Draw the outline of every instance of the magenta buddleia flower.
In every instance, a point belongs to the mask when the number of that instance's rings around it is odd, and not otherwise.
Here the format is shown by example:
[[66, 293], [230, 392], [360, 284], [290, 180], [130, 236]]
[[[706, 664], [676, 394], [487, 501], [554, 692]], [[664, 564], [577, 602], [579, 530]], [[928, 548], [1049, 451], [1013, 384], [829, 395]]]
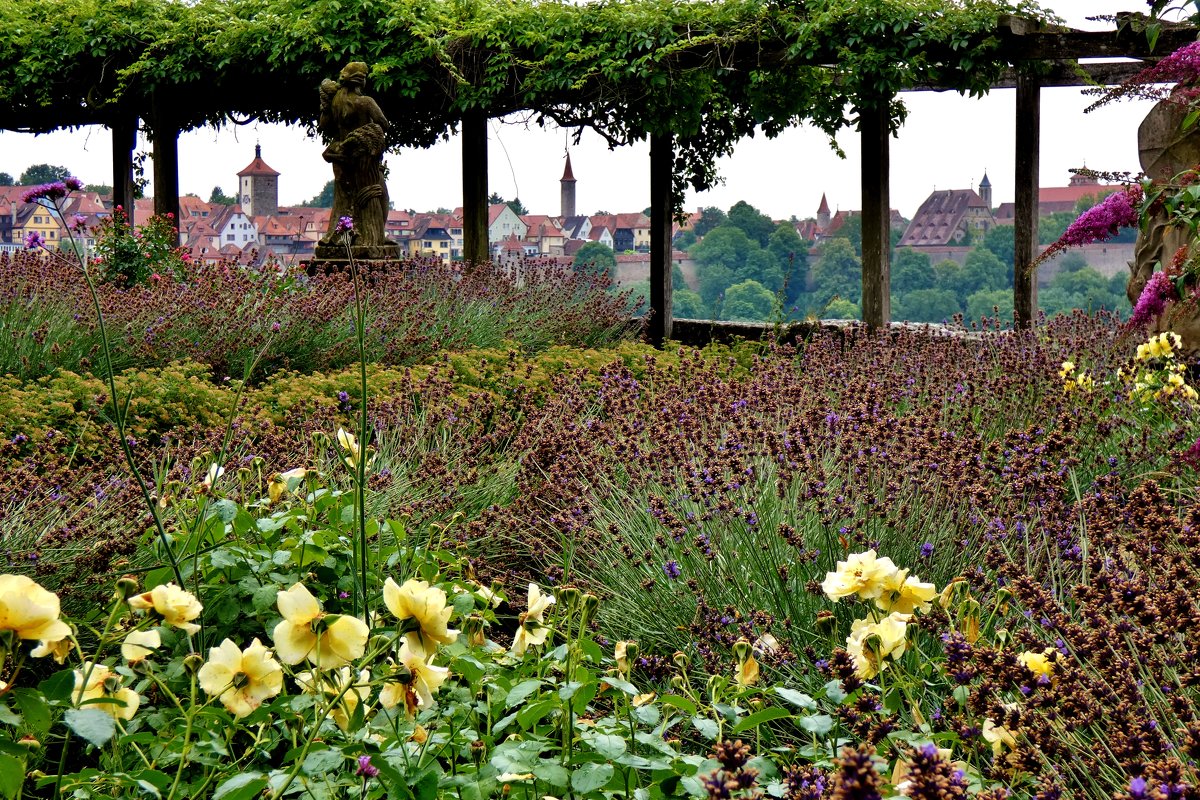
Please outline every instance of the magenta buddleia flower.
[[1159, 271], [1154, 273], [1145, 285], [1133, 309], [1129, 322], [1129, 326], [1140, 326], [1148, 324], [1159, 317], [1165, 310], [1168, 302], [1177, 299], [1176, 290], [1170, 279], [1165, 272]]
[[1181, 460], [1196, 470], [1200, 470], [1200, 439], [1197, 439], [1190, 447], [1181, 454]]
[[1033, 261], [1035, 266], [1051, 258], [1065, 249], [1105, 241], [1117, 235], [1121, 228], [1136, 227], [1139, 221], [1139, 206], [1143, 198], [1143, 188], [1139, 185], [1133, 185], [1110, 195], [1096, 205], [1086, 211], [1070, 224], [1061, 237]]
[[353, 230], [353, 219], [349, 216], [340, 216], [335, 229], [335, 233], [341, 233], [348, 232]]

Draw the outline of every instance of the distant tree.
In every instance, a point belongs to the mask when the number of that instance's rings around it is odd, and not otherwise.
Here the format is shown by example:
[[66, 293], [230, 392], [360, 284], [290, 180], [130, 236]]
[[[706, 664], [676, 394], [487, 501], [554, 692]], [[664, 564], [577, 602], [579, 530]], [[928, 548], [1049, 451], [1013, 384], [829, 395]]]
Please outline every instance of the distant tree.
[[845, 218], [841, 226], [832, 234], [833, 238], [841, 238], [849, 241], [853, 248], [854, 254], [860, 258], [862, 254], [862, 219], [861, 214], [849, 214]]
[[738, 201], [729, 210], [727, 215], [728, 223], [742, 229], [751, 240], [757, 242], [759, 247], [766, 248], [769, 243], [769, 239], [776, 227], [774, 222], [766, 215], [744, 201]]
[[653, 210], [651, 206], [648, 206], [643, 209], [642, 214], [648, 218], [652, 216], [652, 210]]
[[489, 196], [487, 201], [489, 206], [494, 205], [503, 204], [505, 201], [503, 197], [496, 192], [492, 192]]
[[1130, 275], [1126, 272], [1120, 272], [1108, 279], [1108, 288], [1110, 293], [1121, 298], [1124, 305], [1128, 306], [1128, 301], [1126, 291]]
[[896, 252], [892, 260], [891, 269], [891, 290], [899, 294], [906, 294], [916, 290], [933, 288], [935, 281], [935, 277], [929, 256], [910, 247], [905, 247]]
[[671, 271], [672, 277], [672, 287], [687, 288], [687, 284], [679, 262], [673, 262]]
[[861, 309], [857, 304], [840, 297], [826, 304], [822, 317], [826, 319], [861, 319]]
[[1038, 231], [1039, 243], [1045, 245], [1051, 244], [1059, 239], [1066, 229], [1076, 218], [1076, 214], [1072, 212], [1057, 212], [1047, 215], [1041, 216], [1038, 222]]
[[0, 172], [0, 186], [12, 186], [16, 183], [12, 175], [6, 172]]
[[752, 243], [740, 228], [726, 224], [713, 229], [690, 249], [689, 253], [700, 268], [720, 265], [736, 274], [741, 273], [751, 250]]
[[1070, 313], [1073, 309], [1082, 307], [1085, 303], [1083, 296], [1073, 294], [1060, 287], [1052, 286], [1038, 292], [1038, 306], [1048, 319], [1063, 313]]
[[721, 318], [726, 320], [749, 321], [766, 321], [772, 314], [775, 302], [775, 295], [758, 281], [747, 280], [728, 287], [721, 308]]
[[1015, 225], [994, 225], [984, 234], [983, 245], [999, 258], [1006, 267], [1011, 270], [1013, 265], [1015, 250], [1014, 238], [1015, 230]]
[[613, 290], [619, 294], [628, 293], [627, 302], [627, 310], [631, 315], [644, 314], [649, 310], [650, 283], [647, 279], [619, 287]]
[[814, 300], [819, 305], [824, 306], [836, 295], [855, 303], [857, 303], [861, 294], [861, 262], [855, 253], [849, 240], [838, 237], [823, 242], [821, 246], [821, 254], [811, 269]]
[[893, 309], [893, 316], [899, 319], [916, 322], [940, 322], [948, 320], [962, 311], [954, 292], [944, 289], [928, 288], [915, 290], [896, 297]]
[[[208, 202], [212, 204], [218, 204], [228, 206], [235, 205], [237, 201], [234, 197], [226, 195], [223, 191], [220, 186], [214, 186], [211, 193]], [[327, 206], [317, 206], [320, 207], [332, 207], [332, 202]], [[332, 201], [332, 190], [330, 193], [330, 200]], [[332, 180], [328, 185], [332, 188]], [[309, 205], [316, 205], [314, 204], [306, 204]]]
[[1095, 311], [1101, 309], [1116, 310], [1124, 306], [1127, 301], [1123, 293], [1115, 294], [1110, 291], [1109, 282], [1092, 268], [1085, 265], [1082, 268], [1070, 271], [1060, 271], [1051, 282], [1051, 288], [1057, 288], [1074, 297], [1075, 301], [1079, 303], [1076, 307], [1089, 311]]
[[771, 292], [778, 292], [783, 288], [784, 280], [784, 271], [775, 255], [767, 250], [760, 249], [751, 241], [752, 247], [747, 256], [744, 268], [739, 273], [735, 274], [735, 279], [748, 280], [753, 280], [763, 285]]
[[93, 192], [100, 195], [111, 195], [113, 192], [113, 188], [111, 185], [103, 184], [86, 184], [84, 190], [88, 192]]
[[578, 273], [589, 273], [607, 276], [611, 280], [615, 279], [617, 262], [615, 254], [611, 248], [599, 242], [587, 242], [579, 248], [574, 257], [573, 268]]
[[1003, 324], [1011, 324], [1014, 305], [1013, 293], [1010, 288], [977, 292], [967, 298], [965, 318], [969, 322], [975, 322], [984, 318], [997, 319]]
[[440, 215], [445, 215], [451, 213], [451, 209], [444, 207], [438, 207], [433, 213]]
[[676, 288], [673, 292], [672, 298], [673, 316], [684, 319], [710, 319], [710, 314], [702, 298], [699, 293], [685, 288]]
[[323, 187], [320, 193], [310, 200], [302, 204], [307, 207], [326, 208], [332, 208], [333, 203], [334, 183], [331, 179]]
[[948, 276], [947, 282], [938, 282], [937, 287], [954, 291], [961, 307], [965, 307], [967, 297], [977, 292], [1006, 288], [1010, 285], [1011, 273], [989, 249], [981, 246], [974, 249], [968, 254], [962, 267]]
[[519, 216], [523, 216], [529, 214], [528, 210], [520, 201], [519, 197], [516, 197], [507, 203], [512, 210]]
[[770, 236], [767, 250], [776, 258], [784, 279], [784, 303], [789, 306], [794, 304], [798, 296], [806, 290], [808, 274], [808, 243], [801, 238], [792, 224], [783, 223], [777, 226]]
[[595, 211], [595, 215], [600, 216], [611, 216], [611, 213], [605, 210]]
[[1069, 250], [1059, 258], [1059, 274], [1064, 273], [1075, 272], [1087, 267], [1089, 267], [1085, 256], [1077, 250]]
[[23, 172], [17, 182], [18, 185], [35, 185], [51, 183], [62, 180], [71, 175], [70, 171], [65, 167], [47, 164], [37, 164], [31, 166]]
[[692, 228], [696, 236], [702, 238], [707, 235], [709, 231], [722, 225], [727, 222], [727, 218], [725, 214], [721, 209], [714, 207], [707, 207], [702, 210], [699, 218]]
[[682, 230], [675, 234], [673, 242], [673, 248], [680, 250], [687, 250], [697, 241], [697, 237], [693, 230]]

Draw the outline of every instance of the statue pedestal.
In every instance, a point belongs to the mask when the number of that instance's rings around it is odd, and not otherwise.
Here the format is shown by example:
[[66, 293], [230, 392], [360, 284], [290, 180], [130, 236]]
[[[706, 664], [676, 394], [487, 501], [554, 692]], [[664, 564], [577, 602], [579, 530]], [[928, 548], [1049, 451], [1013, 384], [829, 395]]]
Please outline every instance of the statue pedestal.
[[348, 249], [343, 245], [317, 245], [312, 259], [303, 264], [306, 273], [311, 276], [323, 272], [335, 272], [348, 269], [352, 258], [358, 265], [363, 265], [367, 262], [398, 262], [403, 256], [400, 245], [394, 241], [383, 245], [362, 246], [354, 245]]

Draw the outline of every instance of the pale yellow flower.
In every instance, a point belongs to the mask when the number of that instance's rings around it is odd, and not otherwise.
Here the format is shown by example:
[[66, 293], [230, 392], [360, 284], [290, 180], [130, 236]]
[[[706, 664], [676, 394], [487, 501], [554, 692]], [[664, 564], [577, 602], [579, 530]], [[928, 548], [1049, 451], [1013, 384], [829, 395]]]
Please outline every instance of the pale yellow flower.
[[227, 638], [219, 646], [210, 648], [208, 661], [201, 667], [197, 674], [199, 685], [209, 696], [216, 696], [228, 711], [236, 718], [245, 717], [261, 706], [263, 701], [280, 693], [283, 685], [283, 670], [268, 649], [256, 639], [243, 651], [231, 640]]
[[131, 608], [143, 611], [152, 609], [161, 616], [167, 624], [181, 629], [190, 634], [200, 631], [200, 626], [191, 621], [200, 616], [203, 606], [195, 596], [172, 583], [155, 586], [151, 591], [138, 595], [131, 596], [128, 601]]
[[512, 645], [512, 653], [521, 657], [531, 645], [537, 646], [544, 643], [552, 630], [544, 624], [544, 616], [549, 607], [555, 603], [556, 599], [553, 595], [543, 594], [535, 583], [528, 584], [527, 609], [519, 618], [519, 626]]
[[854, 660], [859, 677], [869, 679], [888, 667], [885, 658], [898, 658], [905, 652], [907, 644], [907, 624], [911, 621], [912, 615], [893, 612], [881, 620], [875, 623], [870, 618], [857, 620], [852, 624], [851, 633], [847, 640], [846, 649]]
[[330, 712], [330, 716], [342, 731], [348, 731], [355, 712], [359, 705], [366, 702], [370, 695], [370, 673], [367, 669], [360, 671], [356, 680], [349, 666], [344, 666], [335, 672], [326, 672], [319, 676], [309, 671], [299, 673], [294, 677], [305, 693], [323, 695], [327, 700], [336, 702]]
[[631, 703], [633, 707], [641, 707], [654, 701], [657, 696], [655, 692], [648, 692], [650, 693], [637, 694], [632, 698]]
[[51, 655], [58, 664], [64, 664], [67, 657], [69, 655], [74, 643], [70, 637], [65, 637], [58, 640], [41, 640], [36, 648], [33, 649], [30, 654], [33, 657], [38, 658]]
[[1014, 734], [1003, 726], [999, 726], [990, 718], [986, 718], [982, 731], [982, 737], [991, 744], [994, 756], [998, 757], [1003, 753], [1004, 749], [1015, 750], [1018, 745]]
[[337, 441], [339, 445], [347, 454], [343, 460], [351, 469], [357, 469], [360, 452], [360, 447], [357, 438], [352, 434], [339, 427], [336, 436]]
[[156, 649], [161, 645], [161, 638], [157, 629], [152, 629], [143, 631], [132, 631], [125, 638], [121, 646], [121, 654], [125, 661], [132, 664], [145, 659]]
[[80, 669], [74, 670], [74, 692], [72, 697], [79, 708], [95, 708], [106, 712], [114, 717], [128, 721], [132, 719], [140, 704], [140, 697], [134, 690], [123, 686], [122, 677], [106, 666], [85, 662]]
[[1040, 653], [1031, 651], [1027, 651], [1018, 655], [1018, 661], [1032, 672], [1035, 676], [1049, 678], [1052, 674], [1055, 666], [1048, 656], [1055, 651], [1047, 650]]
[[295, 484], [305, 478], [309, 472], [308, 468], [299, 467], [274, 475], [268, 483], [268, 495], [272, 504], [278, 503]]
[[907, 569], [895, 571], [883, 579], [881, 592], [875, 601], [880, 610], [909, 614], [917, 610], [925, 613], [930, 610], [931, 602], [938, 594], [935, 584], [920, 581], [917, 577], [909, 575]]
[[390, 576], [385, 582], [383, 590], [384, 603], [389, 610], [401, 623], [401, 630], [406, 632], [406, 638], [414, 648], [431, 655], [440, 644], [451, 644], [457, 639], [458, 631], [448, 629], [448, 621], [454, 609], [447, 605], [447, 597], [444, 591], [424, 581], [411, 579], [398, 586]]
[[760, 677], [760, 670], [758, 662], [752, 654], [748, 654], [745, 659], [739, 663], [735, 677], [737, 684], [743, 686], [751, 686], [757, 683]]
[[1074, 373], [1075, 369], [1075, 364], [1069, 360], [1062, 362], [1059, 372], [1059, 377], [1064, 378]]
[[200, 483], [197, 489], [198, 492], [203, 493], [210, 492], [213, 485], [225, 472], [224, 468], [214, 462], [210, 467], [205, 477]]
[[72, 634], [71, 627], [59, 619], [60, 605], [58, 596], [42, 587], [27, 576], [5, 574], [0, 576], [0, 630], [13, 631], [19, 639], [52, 642], [64, 639]]
[[414, 717], [418, 710], [431, 708], [435, 705], [434, 694], [449, 675], [449, 668], [435, 666], [427, 662], [422, 652], [411, 647], [407, 639], [401, 646], [398, 656], [400, 663], [408, 672], [407, 680], [388, 681], [380, 692], [380, 703], [386, 710], [403, 704], [408, 718]]
[[277, 656], [284, 664], [295, 665], [306, 659], [322, 669], [328, 669], [341, 666], [363, 655], [369, 634], [368, 626], [357, 618], [346, 615], [326, 615], [312, 594], [302, 584], [298, 583], [287, 590], [278, 592], [277, 603], [283, 619], [272, 631]]
[[622, 674], [628, 674], [630, 667], [627, 656], [628, 648], [630, 642], [625, 640], [619, 640], [614, 646], [614, 657], [618, 672]]
[[854, 595], [865, 600], [873, 600], [882, 593], [884, 580], [898, 570], [895, 564], [888, 557], [878, 558], [874, 550], [869, 550], [862, 553], [850, 555], [846, 561], [839, 561], [835, 572], [828, 573], [821, 586], [827, 597], [835, 601]]

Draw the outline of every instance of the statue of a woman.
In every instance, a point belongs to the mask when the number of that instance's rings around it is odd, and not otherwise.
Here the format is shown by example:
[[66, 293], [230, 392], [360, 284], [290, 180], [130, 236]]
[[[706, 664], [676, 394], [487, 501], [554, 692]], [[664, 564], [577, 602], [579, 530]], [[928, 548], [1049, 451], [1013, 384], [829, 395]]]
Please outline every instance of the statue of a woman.
[[357, 255], [367, 258], [398, 258], [398, 245], [385, 239], [385, 229], [389, 205], [388, 192], [384, 181], [382, 156], [386, 146], [387, 120], [376, 102], [363, 93], [368, 69], [365, 62], [351, 62], [341, 72], [338, 81], [324, 80], [320, 88], [320, 114], [318, 128], [329, 143], [322, 157], [333, 166], [334, 178], [333, 204], [329, 225], [318, 249], [317, 258], [336, 258], [340, 255], [325, 249], [337, 247], [343, 255], [341, 234], [334, 235], [339, 219], [345, 217], [353, 218], [353, 246]]

